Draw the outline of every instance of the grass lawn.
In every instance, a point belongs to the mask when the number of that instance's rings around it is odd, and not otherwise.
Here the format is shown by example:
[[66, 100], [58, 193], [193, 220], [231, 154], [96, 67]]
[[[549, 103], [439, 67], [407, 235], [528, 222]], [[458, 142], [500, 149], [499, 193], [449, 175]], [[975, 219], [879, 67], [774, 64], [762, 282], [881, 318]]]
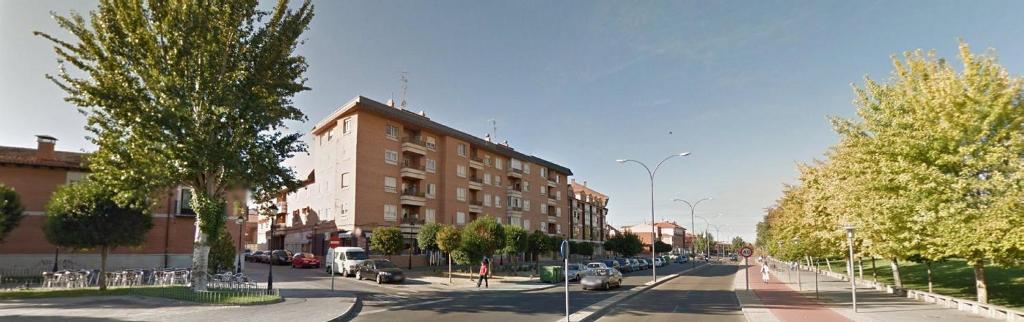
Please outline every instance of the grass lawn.
[[[989, 303], [1019, 309], [1024, 309], [1024, 268], [993, 265], [986, 265], [985, 272], [988, 287]], [[972, 268], [968, 266], [965, 260], [956, 259], [932, 264], [934, 293], [972, 300], [976, 300], [976, 291], [974, 287], [974, 273]], [[928, 291], [926, 265], [905, 261], [899, 261], [904, 288]], [[876, 259], [876, 273], [878, 281], [889, 285], [894, 284], [889, 260]], [[831, 261], [833, 271], [839, 273], [846, 274], [846, 264], [845, 260]], [[872, 280], [871, 262], [868, 258], [863, 261], [865, 279]], [[827, 270], [826, 262], [820, 261], [819, 268]]]
[[38, 289], [7, 291], [0, 292], [0, 300], [15, 299], [23, 299], [61, 297], [99, 296], [145, 296], [165, 298], [201, 303], [229, 305], [244, 305], [279, 303], [283, 299], [277, 294], [272, 295], [234, 292], [229, 290], [213, 289], [207, 292], [197, 293], [184, 286], [155, 286], [153, 287], [121, 288], [109, 288], [101, 292], [98, 288], [66, 289]]

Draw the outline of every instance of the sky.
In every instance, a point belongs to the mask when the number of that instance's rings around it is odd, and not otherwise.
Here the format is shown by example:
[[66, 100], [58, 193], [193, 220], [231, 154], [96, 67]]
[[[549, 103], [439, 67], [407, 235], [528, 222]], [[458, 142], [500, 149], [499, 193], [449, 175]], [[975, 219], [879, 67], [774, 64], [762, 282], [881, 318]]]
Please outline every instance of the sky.
[[[616, 163], [615, 159], [634, 159], [652, 165], [671, 153], [692, 152], [688, 157], [668, 160], [655, 176], [654, 206], [657, 220], [674, 220], [690, 228], [689, 209], [672, 199], [714, 198], [699, 205], [695, 212], [721, 227], [721, 234], [753, 240], [756, 223], [780, 195], [784, 184], [795, 181], [797, 164], [818, 158], [837, 139], [828, 122], [829, 116], [853, 117], [853, 87], [868, 77], [885, 81], [891, 70], [891, 56], [922, 48], [954, 61], [959, 38], [968, 42], [976, 53], [991, 48], [1014, 76], [1024, 71], [1024, 22], [1017, 13], [1024, 11], [1024, 2], [998, 1], [406, 1], [314, 1], [316, 15], [297, 53], [309, 59], [307, 90], [294, 98], [310, 121], [290, 125], [291, 130], [308, 134], [313, 124], [359, 94], [380, 101], [401, 97], [400, 73], [408, 74], [407, 100], [410, 110], [424, 111], [434, 120], [480, 137], [492, 130], [490, 119], [497, 122], [497, 138], [522, 151], [571, 168], [576, 178], [610, 197], [608, 222], [619, 226], [651, 220], [648, 175], [640, 166]], [[51, 1], [5, 0], [0, 1], [0, 145], [34, 147], [36, 133], [57, 136], [59, 150], [94, 151], [86, 136], [84, 117], [62, 99], [65, 94], [43, 76], [56, 71], [57, 63], [49, 42], [30, 34], [39, 29], [69, 40], [48, 14], [94, 9], [95, 1]], [[307, 163], [300, 157], [288, 163], [301, 170]], [[704, 221], [697, 218], [697, 230], [705, 229]]]

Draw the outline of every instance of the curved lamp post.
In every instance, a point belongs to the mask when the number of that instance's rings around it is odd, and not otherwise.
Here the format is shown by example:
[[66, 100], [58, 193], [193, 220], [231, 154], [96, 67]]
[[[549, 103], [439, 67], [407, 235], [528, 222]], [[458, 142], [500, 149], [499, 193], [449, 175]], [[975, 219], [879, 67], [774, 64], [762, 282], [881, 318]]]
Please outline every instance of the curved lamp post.
[[[713, 199], [710, 197], [706, 197], [695, 201], [697, 202], [691, 203], [683, 199], [676, 198], [673, 201], [685, 203], [690, 209], [691, 215], [691, 228], [693, 229], [692, 233], [695, 237], [693, 242], [691, 242], [690, 249], [690, 256], [692, 257], [695, 252], [695, 247], [694, 243], [696, 240], [696, 236], [695, 215], [695, 207], [704, 201]], [[695, 261], [691, 261], [691, 268], [695, 267]], [[684, 243], [685, 241], [685, 234], [684, 236]]]
[[239, 251], [237, 258], [236, 273], [242, 273], [242, 258], [244, 255], [241, 244], [243, 231], [243, 225], [246, 219], [241, 215], [235, 219], [236, 224], [238, 224], [239, 228], [238, 240], [236, 249]]
[[277, 225], [276, 220], [278, 208], [276, 205], [273, 204], [268, 207], [268, 209], [271, 213], [270, 230], [270, 238], [268, 241], [268, 248], [271, 252], [270, 260], [268, 260], [268, 276], [267, 289], [268, 293], [272, 291], [273, 287], [273, 244], [274, 232]]
[[671, 158], [688, 156], [690, 152], [684, 152], [682, 153], [670, 155], [661, 160], [652, 170], [645, 164], [639, 161], [628, 159], [623, 159], [615, 160], [619, 163], [633, 162], [642, 166], [649, 174], [651, 197], [651, 224], [652, 228], [651, 245], [652, 278], [655, 283], [657, 281], [656, 268], [653, 264], [656, 256], [655, 252], [656, 234], [654, 202], [654, 176], [662, 164]]

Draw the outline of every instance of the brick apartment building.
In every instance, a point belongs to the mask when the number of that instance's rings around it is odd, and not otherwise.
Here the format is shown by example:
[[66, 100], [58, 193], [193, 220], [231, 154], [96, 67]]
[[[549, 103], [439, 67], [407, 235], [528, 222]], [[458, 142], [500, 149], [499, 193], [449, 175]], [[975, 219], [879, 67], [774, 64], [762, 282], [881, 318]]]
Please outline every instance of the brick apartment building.
[[[657, 239], [672, 246], [672, 252], [680, 254], [687, 253], [688, 246], [686, 236], [687, 236], [686, 229], [674, 222], [662, 221], [654, 224]], [[645, 246], [645, 252], [649, 251], [649, 248], [652, 242], [652, 226], [649, 224], [636, 224], [638, 225], [623, 226], [621, 231], [629, 231], [637, 235]]]
[[578, 242], [590, 242], [594, 244], [594, 255], [603, 255], [603, 243], [607, 237], [607, 233], [605, 229], [608, 210], [607, 206], [609, 201], [607, 196], [587, 186], [586, 180], [581, 184], [577, 183], [573, 178], [569, 186], [572, 197], [570, 200], [570, 209], [572, 209], [572, 215], [570, 218], [570, 225], [572, 228], [569, 232], [569, 239]]
[[[18, 195], [24, 208], [23, 218], [15, 229], [11, 231], [0, 245], [0, 269], [28, 269], [51, 270], [56, 256], [60, 268], [95, 268], [99, 266], [98, 252], [60, 249], [46, 240], [42, 228], [45, 217], [45, 206], [58, 186], [84, 179], [89, 173], [85, 158], [88, 154], [55, 150], [56, 138], [40, 135], [37, 139], [37, 149], [0, 146], [0, 182], [14, 189]], [[127, 268], [190, 267], [195, 229], [195, 214], [185, 201], [190, 197], [190, 189], [178, 187], [160, 193], [152, 209], [154, 219], [152, 228], [147, 234], [145, 243], [138, 247], [122, 247], [114, 249], [108, 259], [108, 266], [112, 269]], [[237, 240], [239, 226], [232, 218], [237, 216], [232, 208], [226, 228], [233, 235], [232, 240]], [[256, 228], [254, 223], [249, 226], [249, 241], [243, 240], [243, 244], [252, 243]]]
[[[303, 186], [279, 198], [277, 224], [274, 236], [262, 237], [262, 248], [285, 249], [325, 255], [327, 241], [334, 237], [340, 238], [341, 245], [367, 248], [372, 229], [382, 226], [397, 226], [405, 233], [407, 245], [416, 245], [415, 236], [422, 224], [430, 222], [462, 225], [486, 215], [492, 215], [503, 224], [523, 227], [529, 231], [539, 230], [552, 235], [563, 235], [569, 232], [569, 201], [567, 177], [573, 173], [567, 168], [540, 158], [520, 153], [507, 145], [476, 137], [431, 120], [422, 112], [418, 113], [358, 96], [316, 124], [311, 133], [312, 168]], [[268, 236], [269, 222], [262, 222], [259, 229], [262, 235]]]

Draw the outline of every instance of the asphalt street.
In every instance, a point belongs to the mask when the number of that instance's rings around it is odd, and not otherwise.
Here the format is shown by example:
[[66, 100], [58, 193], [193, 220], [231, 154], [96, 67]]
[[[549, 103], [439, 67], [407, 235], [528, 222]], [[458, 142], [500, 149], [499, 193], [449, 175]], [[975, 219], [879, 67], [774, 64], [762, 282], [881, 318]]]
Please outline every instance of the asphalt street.
[[681, 276], [650, 289], [614, 306], [610, 311], [596, 321], [603, 322], [676, 321], [688, 321], [741, 322], [745, 320], [736, 297], [732, 289], [735, 273], [739, 266], [733, 265], [712, 265], [703, 269]]

